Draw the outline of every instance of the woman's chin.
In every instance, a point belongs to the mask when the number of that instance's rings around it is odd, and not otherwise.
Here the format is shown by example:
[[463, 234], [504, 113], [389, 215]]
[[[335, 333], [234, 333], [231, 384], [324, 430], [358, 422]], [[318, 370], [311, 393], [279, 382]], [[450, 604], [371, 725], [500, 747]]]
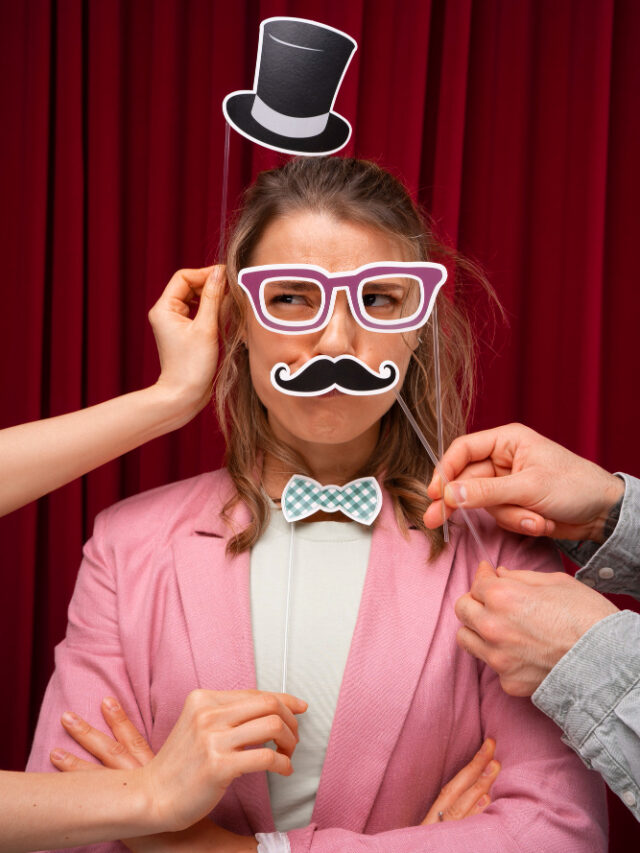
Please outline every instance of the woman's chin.
[[280, 426], [277, 430], [279, 438], [289, 445], [309, 444], [335, 446], [363, 442], [373, 429], [377, 437], [379, 417], [374, 417], [370, 419], [355, 418], [348, 413], [338, 411], [334, 406], [325, 411], [317, 410], [312, 413], [307, 413], [288, 424]]

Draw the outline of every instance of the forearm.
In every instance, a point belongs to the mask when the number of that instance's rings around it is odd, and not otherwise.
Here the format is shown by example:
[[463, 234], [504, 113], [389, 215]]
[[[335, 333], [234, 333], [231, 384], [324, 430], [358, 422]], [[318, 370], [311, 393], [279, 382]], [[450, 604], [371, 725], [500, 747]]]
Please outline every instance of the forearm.
[[255, 853], [257, 843], [254, 838], [235, 835], [205, 819], [186, 830], [178, 832], [161, 832], [165, 827], [153, 807], [153, 799], [144, 782], [141, 770], [103, 770], [74, 772], [64, 774], [0, 772], [0, 852], [5, 853], [21, 853], [37, 849], [56, 849], [121, 839], [134, 839], [127, 844], [136, 853], [171, 851], [175, 853], [203, 853], [214, 850], [218, 853]]
[[575, 750], [587, 766], [599, 772], [611, 788], [640, 820], [640, 661], [636, 653], [640, 640], [640, 615], [629, 611], [621, 611], [599, 622], [585, 634], [551, 671], [532, 697], [533, 702], [564, 731], [563, 740]]
[[210, 853], [255, 853], [257, 846], [256, 838], [237, 835], [224, 829], [205, 818], [186, 830], [174, 833], [165, 833], [149, 836], [135, 838], [126, 842], [132, 853]]
[[4, 853], [13, 853], [44, 848], [53, 849], [110, 840], [157, 831], [160, 827], [154, 821], [150, 798], [142, 783], [140, 772], [135, 770], [103, 770], [61, 774], [4, 772], [0, 773], [0, 850]]
[[0, 516], [8, 513], [152, 439], [181, 426], [195, 414], [201, 404], [190, 392], [176, 392], [159, 384], [115, 398], [86, 409], [49, 419], [16, 426], [0, 431]]
[[339, 828], [321, 829], [314, 826], [288, 832], [291, 853], [333, 853], [338, 850], [353, 853], [431, 853], [445, 849], [449, 853], [467, 853], [472, 850], [476, 853], [521, 853], [534, 848], [521, 846], [510, 834], [500, 816], [486, 813], [482, 815], [424, 826], [407, 827], [374, 834], [363, 834]]

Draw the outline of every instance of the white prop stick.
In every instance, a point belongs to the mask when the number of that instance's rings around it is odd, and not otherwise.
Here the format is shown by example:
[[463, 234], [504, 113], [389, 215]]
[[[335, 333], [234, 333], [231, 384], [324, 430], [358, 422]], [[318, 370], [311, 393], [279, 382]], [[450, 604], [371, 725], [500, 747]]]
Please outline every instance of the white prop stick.
[[221, 195], [220, 232], [217, 259], [217, 263], [223, 263], [223, 256], [226, 232], [226, 219], [228, 192], [229, 170], [230, 129], [229, 124], [225, 122], [225, 138], [224, 149], [223, 172]]
[[289, 629], [293, 563], [294, 537], [295, 522], [290, 522], [290, 537], [288, 567], [285, 618], [283, 655], [282, 674], [282, 682], [281, 693], [287, 693], [287, 665], [288, 651]]
[[[434, 302], [431, 316], [432, 324], [434, 370], [435, 376], [436, 413], [437, 421], [438, 459], [442, 458], [444, 451], [442, 414], [441, 384], [438, 323], [437, 302]], [[448, 522], [445, 516], [445, 508], [443, 503], [443, 535], [445, 543], [449, 543], [449, 535]]]
[[[417, 436], [435, 467], [440, 477], [444, 487], [449, 481], [444, 472], [437, 457], [428, 442], [425, 436], [409, 409], [406, 403], [396, 389], [394, 392], [397, 400]], [[477, 530], [465, 508], [459, 505], [457, 505], [467, 526], [474, 539], [481, 559], [487, 561], [495, 570], [495, 566], [483, 544]]]

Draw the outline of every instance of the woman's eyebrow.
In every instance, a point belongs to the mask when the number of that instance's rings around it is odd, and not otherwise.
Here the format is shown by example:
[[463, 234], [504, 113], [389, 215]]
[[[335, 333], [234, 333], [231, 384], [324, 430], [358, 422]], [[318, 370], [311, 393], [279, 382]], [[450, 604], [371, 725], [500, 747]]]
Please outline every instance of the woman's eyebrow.
[[268, 286], [276, 286], [280, 287], [284, 286], [299, 291], [318, 290], [318, 284], [314, 282], [308, 281], [292, 280], [283, 278], [281, 279], [272, 279], [265, 284]]
[[366, 287], [373, 286], [380, 289], [394, 290], [403, 289], [415, 282], [412, 278], [408, 278], [398, 282], [373, 279], [369, 279], [364, 282]]

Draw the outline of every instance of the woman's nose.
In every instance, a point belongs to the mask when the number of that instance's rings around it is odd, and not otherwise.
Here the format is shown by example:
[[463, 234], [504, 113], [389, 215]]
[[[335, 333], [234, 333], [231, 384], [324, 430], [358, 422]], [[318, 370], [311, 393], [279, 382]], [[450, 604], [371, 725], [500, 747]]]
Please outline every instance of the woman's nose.
[[316, 347], [317, 354], [322, 354], [334, 357], [343, 354], [352, 354], [354, 349], [354, 340], [357, 333], [358, 324], [351, 311], [347, 296], [344, 291], [339, 291], [336, 295], [334, 306], [327, 325], [321, 330]]

